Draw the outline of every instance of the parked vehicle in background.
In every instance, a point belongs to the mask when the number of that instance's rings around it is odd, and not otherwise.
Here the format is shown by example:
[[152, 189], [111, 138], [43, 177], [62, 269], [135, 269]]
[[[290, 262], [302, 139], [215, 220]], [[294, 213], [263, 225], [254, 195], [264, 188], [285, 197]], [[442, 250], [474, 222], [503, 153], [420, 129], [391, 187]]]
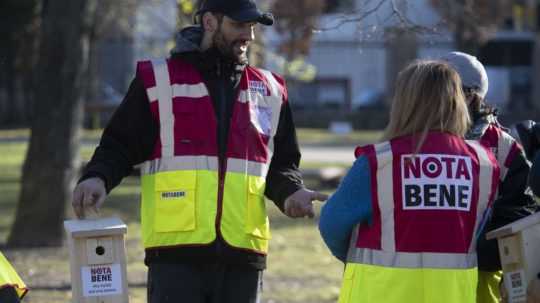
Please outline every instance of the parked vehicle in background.
[[351, 110], [361, 110], [365, 108], [382, 108], [386, 105], [385, 100], [385, 94], [382, 90], [372, 89], [365, 89], [358, 94], [357, 97], [352, 99]]

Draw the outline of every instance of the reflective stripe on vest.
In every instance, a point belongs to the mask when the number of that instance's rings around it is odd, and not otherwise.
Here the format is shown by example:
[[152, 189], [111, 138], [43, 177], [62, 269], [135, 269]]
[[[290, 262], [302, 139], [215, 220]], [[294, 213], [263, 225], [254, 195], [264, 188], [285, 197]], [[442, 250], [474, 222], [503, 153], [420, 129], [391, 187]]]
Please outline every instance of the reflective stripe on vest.
[[[238, 98], [234, 105], [229, 134], [222, 201], [218, 201], [219, 173], [219, 161], [217, 154], [216, 120], [211, 99], [199, 73], [190, 65], [179, 59], [140, 62], [137, 71], [145, 86], [153, 116], [160, 122], [160, 135], [152, 157], [141, 165], [143, 202], [141, 214], [144, 248], [151, 248], [182, 245], [206, 244], [215, 240], [218, 231], [231, 246], [266, 254], [270, 235], [264, 199], [265, 178], [273, 151], [273, 137], [276, 131], [282, 103], [285, 99], [284, 88], [270, 72], [249, 67], [244, 70], [239, 86]], [[220, 227], [216, 231], [217, 221]]]
[[9, 262], [0, 251], [0, 289], [7, 287], [13, 287], [17, 293], [18, 297], [22, 299], [28, 291], [28, 290], [25, 284], [13, 268]]
[[444, 268], [463, 269], [476, 267], [477, 263], [477, 255], [473, 253], [469, 254], [443, 253], [419, 253], [397, 252], [388, 252], [380, 250], [375, 250], [367, 248], [358, 248], [352, 250], [347, 257], [348, 262], [356, 263], [368, 264], [389, 267], [414, 268]]
[[495, 155], [500, 168], [500, 179], [504, 180], [509, 167], [516, 155], [523, 152], [522, 148], [511, 135], [504, 131], [500, 128], [492, 124], [490, 124], [482, 135], [482, 136], [479, 140], [482, 144], [489, 148]]
[[[454, 180], [432, 182], [452, 182], [462, 184], [456, 173], [460, 158], [466, 165], [468, 156], [472, 164], [471, 169], [477, 168], [477, 177], [472, 171], [472, 188], [468, 192], [470, 196], [468, 208], [450, 209], [439, 203], [419, 206], [417, 209], [405, 204], [404, 187], [406, 177], [403, 164], [410, 153], [402, 152], [411, 146], [410, 142], [396, 140], [361, 148], [369, 158], [372, 179], [373, 211], [374, 220], [367, 233], [361, 233], [367, 226], [359, 224], [352, 233], [347, 260], [347, 271], [358, 273], [344, 279], [340, 302], [402, 302], [404, 297], [413, 302], [474, 302], [476, 285], [476, 242], [475, 235], [494, 198], [498, 182], [499, 170], [493, 155], [477, 142], [467, 142], [441, 133], [430, 133], [425, 144], [431, 144], [431, 152], [423, 152], [416, 155], [422, 164], [416, 164], [416, 168], [432, 175], [433, 180], [445, 180], [454, 174]], [[437, 212], [430, 215], [439, 215], [441, 219], [451, 214], [462, 223], [456, 224], [464, 230], [454, 230], [457, 235], [470, 233], [470, 243], [464, 240], [469, 238], [464, 235], [459, 248], [453, 247], [447, 251], [443, 249], [422, 247], [423, 241], [406, 238], [418, 236], [412, 229], [398, 237], [396, 233], [401, 229], [418, 228], [405, 225], [407, 218], [399, 218], [409, 211], [417, 212], [415, 219], [420, 220], [426, 219], [425, 212]], [[439, 168], [426, 165], [428, 159], [433, 160], [444, 155], [448, 156]], [[421, 176], [415, 181], [422, 186], [429, 184], [426, 178]], [[437, 289], [441, 292], [426, 297], [417, 291], [430, 293]], [[463, 146], [455, 150], [448, 150], [445, 155], [444, 146]], [[386, 290], [390, 286], [397, 295], [387, 296]], [[358, 238], [365, 236], [373, 238], [377, 234], [379, 239], [366, 239]], [[394, 283], [400, 281], [402, 287], [395, 289]], [[449, 142], [441, 148], [436, 146], [441, 142]], [[459, 216], [459, 212], [468, 213], [470, 217]], [[408, 247], [409, 250], [401, 250], [397, 247]], [[400, 197], [402, 201], [394, 202], [396, 197]], [[412, 240], [417, 244], [406, 244]], [[394, 188], [397, 184], [401, 185], [399, 189]], [[368, 273], [369, 278], [361, 278]], [[430, 278], [431, 273], [438, 278]], [[404, 158], [396, 158], [396, 154]], [[477, 191], [477, 198], [473, 197]]]
[[[150, 174], [154, 174], [160, 171], [191, 170], [201, 170], [218, 171], [218, 161], [217, 157], [199, 156], [177, 156], [166, 159], [155, 159], [144, 162], [141, 168], [141, 173], [145, 175]], [[242, 173], [247, 172], [248, 175], [263, 177], [267, 175], [268, 165], [265, 163], [230, 158], [232, 159], [227, 159], [227, 171], [231, 172]]]
[[[174, 131], [173, 133], [175, 118], [172, 109], [173, 108], [172, 101], [171, 85], [168, 66], [165, 62], [153, 61], [152, 64], [154, 68], [154, 73], [156, 81], [156, 85], [155, 89], [158, 103], [160, 127], [161, 151], [161, 157], [165, 158], [174, 156]], [[180, 91], [180, 96], [185, 96], [190, 97], [188, 92], [184, 91]], [[181, 86], [182, 88], [186, 88], [186, 86]]]

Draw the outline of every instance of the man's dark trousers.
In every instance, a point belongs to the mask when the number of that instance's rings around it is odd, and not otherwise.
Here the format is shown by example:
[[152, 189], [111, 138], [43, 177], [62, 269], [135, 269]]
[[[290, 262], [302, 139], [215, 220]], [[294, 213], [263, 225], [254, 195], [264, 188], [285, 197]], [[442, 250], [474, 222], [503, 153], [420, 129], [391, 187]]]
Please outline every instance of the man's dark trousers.
[[158, 263], [149, 265], [148, 282], [148, 303], [255, 303], [259, 303], [259, 296], [262, 289], [262, 271], [248, 267], [229, 264], [165, 264]]

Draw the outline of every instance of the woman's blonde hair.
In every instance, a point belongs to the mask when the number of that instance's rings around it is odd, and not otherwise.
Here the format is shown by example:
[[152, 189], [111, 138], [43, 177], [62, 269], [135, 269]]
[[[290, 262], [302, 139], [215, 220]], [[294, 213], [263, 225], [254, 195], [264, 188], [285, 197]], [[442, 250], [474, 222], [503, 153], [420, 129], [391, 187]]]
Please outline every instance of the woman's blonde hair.
[[416, 138], [416, 151], [419, 150], [429, 131], [437, 131], [446, 132], [463, 137], [470, 126], [470, 120], [460, 78], [456, 71], [444, 62], [427, 60], [418, 60], [409, 65], [399, 73], [390, 114], [390, 120], [383, 137], [386, 140], [410, 134]]

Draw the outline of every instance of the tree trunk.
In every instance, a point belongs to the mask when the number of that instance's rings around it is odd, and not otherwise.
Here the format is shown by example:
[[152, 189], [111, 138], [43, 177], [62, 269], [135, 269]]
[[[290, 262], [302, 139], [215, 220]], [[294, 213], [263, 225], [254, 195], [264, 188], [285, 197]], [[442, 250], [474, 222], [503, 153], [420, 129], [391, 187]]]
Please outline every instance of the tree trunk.
[[15, 69], [15, 45], [14, 41], [13, 36], [8, 34], [6, 38], [7, 44], [5, 50], [5, 57], [6, 61], [5, 68], [6, 79], [5, 85], [7, 96], [6, 102], [3, 107], [6, 113], [4, 117], [6, 124], [10, 125], [14, 123], [15, 109], [14, 103], [17, 102], [16, 95], [16, 84], [18, 76]]
[[71, 193], [79, 164], [78, 153], [79, 139], [82, 117], [81, 97], [85, 87], [84, 78], [87, 67], [89, 21], [95, 8], [96, 0], [57, 0], [44, 2], [40, 51], [36, 72], [35, 93], [35, 114], [32, 121], [30, 141], [23, 169], [21, 193], [14, 223], [7, 244], [11, 247], [47, 246], [61, 245], [63, 232], [62, 227], [67, 202], [71, 200]]
[[26, 97], [30, 92], [26, 89], [31, 85], [31, 81], [27, 83], [27, 77], [33, 74], [34, 69], [32, 65], [35, 61], [36, 32], [39, 25], [39, 0], [4, 0], [0, 2], [0, 36], [3, 39], [0, 48], [0, 126], [28, 126], [28, 112], [27, 114], [28, 105]]
[[477, 55], [479, 47], [481, 42], [477, 39], [475, 35], [471, 35], [470, 32], [477, 30], [469, 26], [471, 25], [467, 25], [468, 20], [460, 19], [456, 21], [456, 28], [454, 34], [455, 45], [457, 50], [473, 55]]

